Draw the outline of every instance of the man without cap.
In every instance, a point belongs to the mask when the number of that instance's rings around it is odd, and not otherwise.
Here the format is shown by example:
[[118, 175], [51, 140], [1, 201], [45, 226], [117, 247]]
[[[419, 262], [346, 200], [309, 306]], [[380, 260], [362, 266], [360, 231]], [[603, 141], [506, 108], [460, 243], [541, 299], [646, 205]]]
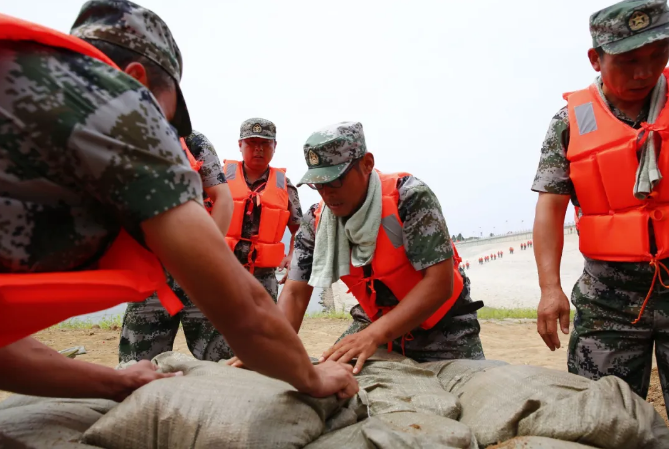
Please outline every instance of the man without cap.
[[665, 0], [621, 1], [590, 16], [590, 30], [594, 45], [587, 53], [593, 69], [601, 75], [586, 89], [566, 94], [567, 104], [553, 118], [543, 145], [538, 169], [532, 188], [539, 193], [534, 227], [535, 253], [541, 290], [537, 327], [547, 346], [552, 350], [560, 347], [556, 324], [558, 320], [563, 333], [569, 333], [569, 302], [561, 287], [560, 271], [565, 215], [570, 199], [580, 210], [580, 249], [585, 258], [585, 270], [573, 289], [571, 298], [576, 310], [568, 351], [568, 371], [593, 379], [614, 375], [624, 379], [638, 395], [647, 397], [654, 345], [665, 401], [669, 405], [668, 385], [669, 365], [669, 308], [666, 270], [669, 254], [669, 185], [661, 177], [669, 175], [669, 113], [666, 106], [667, 89], [666, 66], [669, 59], [669, 9]]
[[360, 303], [350, 310], [355, 322], [333, 347], [324, 353], [321, 360], [357, 361], [354, 372], [358, 372], [364, 363], [381, 345], [421, 362], [449, 359], [484, 359], [476, 311], [483, 303], [472, 303], [469, 294], [469, 279], [458, 271], [459, 258], [454, 250], [438, 199], [426, 184], [408, 173], [385, 174], [375, 170], [375, 158], [367, 151], [362, 124], [355, 122], [342, 122], [322, 129], [312, 134], [304, 146], [304, 155], [309, 169], [300, 182], [317, 190], [324, 201], [308, 209], [296, 237], [295, 251], [287, 281], [279, 299], [279, 306], [295, 329], [299, 329], [314, 287], [328, 287], [341, 278]]
[[[167, 283], [183, 304], [184, 308], [172, 317], [162, 305], [156, 293], [142, 303], [128, 303], [124, 314], [119, 346], [119, 362], [150, 360], [157, 355], [171, 350], [181, 324], [188, 347], [196, 359], [214, 361], [231, 357], [229, 347], [222, 336], [200, 310], [195, 306], [172, 276], [168, 275]], [[230, 192], [223, 173], [221, 163], [211, 142], [200, 132], [194, 131], [183, 141], [196, 161], [202, 164], [198, 171], [204, 189], [203, 202], [210, 205], [212, 218], [223, 235], [227, 232], [232, 213]], [[95, 40], [90, 40], [93, 45], [99, 45], [104, 48], [112, 44], [105, 43], [101, 45]]]
[[[201, 180], [189, 165], [169, 120], [183, 137], [191, 134], [190, 121], [178, 84], [181, 76], [181, 55], [166, 24], [153, 12], [127, 1], [106, 0], [86, 2], [72, 30], [73, 37], [0, 14], [0, 81], [5, 88], [0, 91], [0, 162], [3, 166], [0, 211], [4, 224], [0, 229], [0, 266], [3, 273], [30, 277], [32, 273], [74, 271], [89, 273], [122, 229], [150, 249], [218, 329], [224, 329], [228, 342], [251, 368], [289, 383], [304, 392], [315, 396], [351, 396], [358, 388], [349, 366], [333, 363], [313, 367], [297, 335], [258, 282], [236, 260], [219, 229], [203, 207]], [[64, 397], [97, 397], [121, 400], [138, 387], [169, 375], [156, 373], [148, 361], [122, 371], [66, 358], [29, 337], [0, 348], [0, 389], [24, 394]], [[104, 62], [106, 57], [80, 39], [100, 39], [128, 50], [128, 62], [116, 69]], [[153, 93], [136, 81], [142, 77]]]

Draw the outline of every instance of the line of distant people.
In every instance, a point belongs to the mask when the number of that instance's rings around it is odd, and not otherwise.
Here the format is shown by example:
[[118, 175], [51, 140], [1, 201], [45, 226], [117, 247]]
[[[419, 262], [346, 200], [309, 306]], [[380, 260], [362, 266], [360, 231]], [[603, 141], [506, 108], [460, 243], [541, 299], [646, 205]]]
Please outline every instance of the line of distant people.
[[[487, 256], [483, 256], [478, 259], [479, 265], [482, 265], [491, 261], [497, 260], [497, 258], [503, 258], [504, 252], [500, 250], [496, 253], [492, 253], [491, 255]], [[529, 241], [520, 244], [521, 250], [526, 250], [534, 245], [531, 239]], [[514, 248], [510, 246], [509, 252], [512, 256], [514, 253]]]

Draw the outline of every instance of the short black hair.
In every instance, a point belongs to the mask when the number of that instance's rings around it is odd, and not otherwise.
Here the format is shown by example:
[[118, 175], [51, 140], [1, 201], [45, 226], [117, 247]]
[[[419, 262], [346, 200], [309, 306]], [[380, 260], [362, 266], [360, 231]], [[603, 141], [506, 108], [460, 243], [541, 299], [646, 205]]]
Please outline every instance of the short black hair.
[[104, 41], [96, 39], [84, 39], [89, 43], [95, 47], [107, 56], [122, 70], [126, 68], [131, 62], [137, 62], [141, 64], [145, 67], [150, 90], [154, 93], [163, 92], [167, 90], [176, 88], [174, 79], [159, 65], [148, 58], [138, 53], [120, 46]]
[[595, 48], [595, 50], [597, 53], [600, 59], [602, 59], [606, 53], [603, 48], [602, 46], [599, 46]]

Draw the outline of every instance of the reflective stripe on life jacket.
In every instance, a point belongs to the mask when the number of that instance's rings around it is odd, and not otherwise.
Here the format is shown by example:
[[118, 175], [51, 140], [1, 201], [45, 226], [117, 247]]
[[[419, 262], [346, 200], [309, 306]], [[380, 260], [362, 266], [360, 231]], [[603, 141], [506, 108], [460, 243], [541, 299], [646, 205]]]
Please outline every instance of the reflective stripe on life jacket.
[[[662, 174], [669, 174], [669, 113], [666, 105], [654, 125], [643, 123], [639, 130], [635, 129], [616, 118], [599, 94], [597, 86], [593, 84], [588, 88], [567, 95], [570, 130], [570, 139], [567, 155], [570, 165], [570, 178], [574, 185], [581, 212], [578, 222], [581, 252], [591, 259], [620, 262], [648, 262], [669, 257], [669, 184], [664, 180], [660, 181], [648, 200], [640, 200], [634, 197], [633, 190], [639, 165], [637, 152], [647, 137], [649, 130], [654, 130], [661, 145], [657, 166]], [[652, 220], [658, 252], [651, 254], [648, 220]]]
[[[348, 287], [370, 319], [374, 322], [382, 314], [392, 310], [392, 307], [381, 307], [377, 305], [374, 284], [375, 280], [382, 282], [393, 294], [400, 301], [424, 278], [423, 272], [414, 269], [406, 254], [402, 237], [402, 230], [403, 224], [400, 218], [398, 208], [399, 194], [397, 183], [400, 178], [411, 175], [407, 173], [383, 174], [378, 171], [382, 184], [382, 219], [376, 243], [376, 247], [371, 264], [371, 275], [366, 277], [363, 268], [350, 265], [350, 274], [340, 278]], [[458, 269], [461, 260], [453, 244], [454, 255], [453, 266], [453, 291], [451, 297], [444, 302], [436, 312], [420, 325], [424, 329], [429, 329], [435, 326], [453, 306], [459, 297], [463, 289], [463, 279]], [[315, 233], [318, 229], [318, 224], [323, 206], [322, 201], [315, 213]]]
[[[155, 292], [168, 312], [173, 315], [184, 306], [167, 285], [164, 270], [159, 260], [122, 229], [117, 238], [99, 261], [97, 269], [84, 271], [39, 273], [0, 274], [0, 348], [71, 317], [106, 309], [124, 302], [141, 302]], [[53, 47], [67, 49], [99, 60], [117, 68], [111, 60], [93, 46], [75, 37], [38, 25], [0, 14], [0, 40], [30, 41]]]
[[[233, 253], [239, 241], [247, 241], [251, 244], [247, 261], [241, 261], [252, 274], [255, 267], [262, 268], [275, 268], [279, 266], [285, 256], [282, 240], [290, 215], [288, 208], [289, 202], [285, 169], [269, 168], [268, 180], [252, 192], [246, 183], [241, 162], [226, 160], [224, 164], [224, 172], [234, 203], [234, 209], [226, 240]], [[252, 215], [255, 207], [261, 208], [258, 234], [246, 238], [242, 236], [244, 217]]]

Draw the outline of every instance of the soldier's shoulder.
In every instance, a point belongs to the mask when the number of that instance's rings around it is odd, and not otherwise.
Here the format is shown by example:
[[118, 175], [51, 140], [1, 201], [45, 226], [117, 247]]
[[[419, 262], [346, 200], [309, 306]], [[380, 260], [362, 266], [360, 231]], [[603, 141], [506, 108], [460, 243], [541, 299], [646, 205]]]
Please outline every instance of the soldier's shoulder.
[[198, 131], [193, 130], [191, 134], [184, 139], [187, 146], [195, 158], [199, 158], [203, 153], [215, 153], [213, 145], [209, 139], [202, 133]]
[[563, 106], [560, 110], [556, 112], [552, 118], [549, 127], [556, 129], [558, 128], [562, 130], [569, 128], [569, 123], [568, 110], [567, 106]]
[[[123, 110], [128, 98], [132, 96], [134, 101], [153, 105], [135, 113], [154, 114], [145, 110], [160, 110], [148, 90], [130, 76], [97, 59], [63, 49], [50, 47], [30, 42], [17, 42], [10, 45], [4, 45], [0, 54], [0, 76], [6, 89], [3, 103], [13, 112], [29, 123], [48, 121], [56, 115], [58, 119], [54, 124], [71, 127], [84, 122], [88, 125], [111, 121], [109, 113], [101, 113], [102, 110], [111, 109], [111, 112]], [[37, 107], [29, 108], [31, 101]]]

